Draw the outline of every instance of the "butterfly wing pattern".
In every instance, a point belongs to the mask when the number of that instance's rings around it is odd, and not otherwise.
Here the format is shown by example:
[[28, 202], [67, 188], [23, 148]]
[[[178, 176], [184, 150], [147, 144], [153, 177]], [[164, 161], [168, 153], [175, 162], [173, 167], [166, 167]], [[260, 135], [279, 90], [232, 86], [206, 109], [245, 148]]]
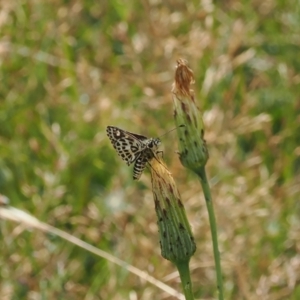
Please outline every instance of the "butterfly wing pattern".
[[113, 146], [117, 152], [120, 157], [129, 165], [134, 163], [133, 174], [133, 179], [138, 180], [141, 176], [142, 173], [145, 168], [147, 163], [154, 157], [155, 157], [156, 151], [161, 141], [157, 138], [148, 138], [142, 135], [132, 133], [113, 126], [108, 126], [106, 131], [109, 138]]

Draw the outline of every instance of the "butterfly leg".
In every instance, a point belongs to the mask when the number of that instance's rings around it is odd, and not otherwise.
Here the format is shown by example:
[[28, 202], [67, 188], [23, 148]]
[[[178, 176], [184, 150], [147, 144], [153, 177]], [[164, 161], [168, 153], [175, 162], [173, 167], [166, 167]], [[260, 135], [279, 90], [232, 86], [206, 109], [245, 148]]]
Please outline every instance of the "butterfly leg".
[[164, 152], [162, 151], [157, 151], [156, 154], [161, 154], [161, 158], [163, 158], [163, 156]]

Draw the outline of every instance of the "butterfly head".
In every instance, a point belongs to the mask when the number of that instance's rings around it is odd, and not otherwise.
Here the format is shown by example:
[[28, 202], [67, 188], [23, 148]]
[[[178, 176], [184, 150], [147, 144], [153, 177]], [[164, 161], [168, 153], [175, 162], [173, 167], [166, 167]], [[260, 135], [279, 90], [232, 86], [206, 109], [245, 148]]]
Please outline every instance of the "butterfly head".
[[150, 150], [155, 150], [161, 143], [160, 139], [158, 138], [150, 138], [149, 140], [148, 138], [147, 144], [147, 148], [152, 149]]

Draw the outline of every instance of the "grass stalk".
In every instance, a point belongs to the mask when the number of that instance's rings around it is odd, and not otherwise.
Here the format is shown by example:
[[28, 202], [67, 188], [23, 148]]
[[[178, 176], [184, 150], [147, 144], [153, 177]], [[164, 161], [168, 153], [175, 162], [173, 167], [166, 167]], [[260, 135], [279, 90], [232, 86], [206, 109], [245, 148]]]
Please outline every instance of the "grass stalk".
[[197, 173], [200, 179], [201, 184], [205, 199], [207, 209], [208, 213], [212, 240], [214, 257], [216, 272], [218, 292], [219, 296], [218, 298], [219, 300], [223, 300], [224, 299], [222, 274], [220, 254], [218, 244], [218, 239], [216, 219], [215, 217], [212, 199], [211, 195], [210, 188], [207, 178], [205, 168], [201, 167]]
[[180, 262], [176, 263], [176, 266], [179, 272], [183, 290], [186, 300], [193, 300], [194, 298], [192, 290], [192, 285], [189, 266], [189, 261], [183, 261], [185, 262]]

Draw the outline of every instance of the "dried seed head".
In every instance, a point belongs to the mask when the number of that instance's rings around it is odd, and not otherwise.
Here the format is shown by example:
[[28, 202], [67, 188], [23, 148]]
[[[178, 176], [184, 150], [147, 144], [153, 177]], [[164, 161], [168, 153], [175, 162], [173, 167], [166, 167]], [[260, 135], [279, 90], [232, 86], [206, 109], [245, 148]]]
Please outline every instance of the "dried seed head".
[[175, 82], [174, 82], [172, 91], [176, 93], [177, 92], [183, 95], [192, 95], [194, 91], [190, 90], [190, 85], [195, 83], [194, 82], [194, 75], [192, 70], [187, 66], [189, 62], [181, 58], [177, 60], [177, 65], [175, 73]]

